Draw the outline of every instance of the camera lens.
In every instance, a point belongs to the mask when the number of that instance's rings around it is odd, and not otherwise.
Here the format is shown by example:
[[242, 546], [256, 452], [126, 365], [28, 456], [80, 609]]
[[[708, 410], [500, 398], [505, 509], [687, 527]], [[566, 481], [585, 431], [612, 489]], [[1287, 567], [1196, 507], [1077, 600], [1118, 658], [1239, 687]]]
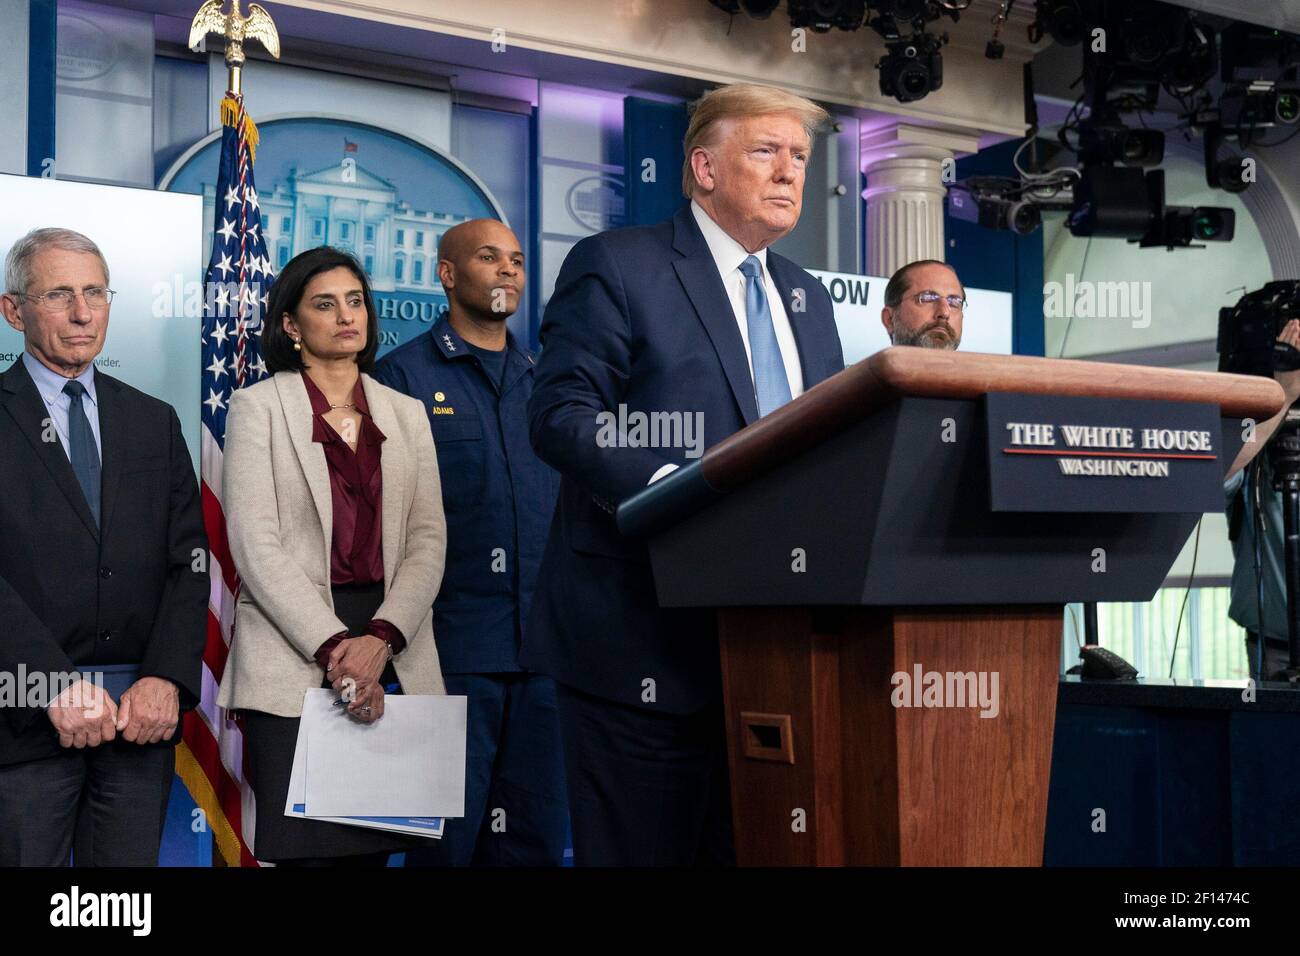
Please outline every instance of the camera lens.
[[1146, 143], [1141, 136], [1130, 130], [1121, 140], [1121, 147], [1123, 162], [1130, 163], [1142, 159], [1146, 153]]
[[899, 87], [905, 99], [918, 99], [928, 94], [930, 83], [929, 71], [924, 67], [914, 62], [910, 62], [901, 69], [899, 77]]
[[1276, 100], [1275, 115], [1279, 121], [1290, 124], [1295, 123], [1300, 116], [1300, 97], [1293, 93], [1279, 93]]
[[1208, 209], [1198, 211], [1193, 224], [1195, 234], [1198, 238], [1207, 240], [1215, 238], [1223, 231], [1224, 226], [1222, 214], [1215, 210]]
[[1036, 204], [1026, 200], [1022, 200], [1012, 205], [1008, 213], [1008, 225], [1013, 232], [1019, 235], [1029, 235], [1041, 226], [1041, 213]]

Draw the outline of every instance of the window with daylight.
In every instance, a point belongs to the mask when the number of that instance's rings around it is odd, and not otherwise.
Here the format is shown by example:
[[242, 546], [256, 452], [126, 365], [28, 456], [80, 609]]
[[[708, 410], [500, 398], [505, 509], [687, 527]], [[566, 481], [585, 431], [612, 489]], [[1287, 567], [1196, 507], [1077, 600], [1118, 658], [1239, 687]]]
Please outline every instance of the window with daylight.
[[405, 235], [405, 229], [397, 229], [395, 235], [395, 245], [399, 246], [399, 247], [404, 245]]
[[[1246, 680], [1249, 676], [1244, 630], [1229, 618], [1230, 589], [1226, 586], [1163, 586], [1149, 603], [1102, 603], [1098, 605], [1098, 642], [1131, 663], [1142, 677], [1188, 680]], [[1083, 642], [1083, 605], [1066, 605], [1062, 652], [1062, 672], [1078, 663], [1078, 648]]]
[[364, 242], [371, 243], [375, 242], [376, 233], [375, 226], [371, 224], [367, 224], [365, 228]]
[[423, 261], [420, 257], [413, 260], [412, 282], [416, 284], [422, 283], [423, 279]]
[[415, 244], [416, 248], [423, 248], [425, 235], [423, 231], [417, 231], [415, 234]]

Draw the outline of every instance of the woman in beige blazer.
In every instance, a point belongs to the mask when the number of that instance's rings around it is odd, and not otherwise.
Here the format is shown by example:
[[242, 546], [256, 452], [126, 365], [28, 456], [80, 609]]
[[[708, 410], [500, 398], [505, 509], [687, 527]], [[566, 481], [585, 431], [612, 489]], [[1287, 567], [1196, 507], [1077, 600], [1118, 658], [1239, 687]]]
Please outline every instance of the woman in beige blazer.
[[254, 853], [260, 860], [303, 865], [383, 865], [390, 852], [420, 844], [418, 839], [283, 815], [304, 695], [311, 688], [330, 687], [340, 692], [351, 718], [368, 723], [382, 718], [385, 693], [445, 694], [432, 628], [432, 606], [443, 575], [446, 535], [437, 459], [428, 420], [421, 403], [369, 378], [378, 346], [378, 322], [367, 278], [354, 257], [323, 246], [303, 253], [287, 263], [270, 290], [261, 354], [272, 377], [232, 393], [226, 425], [223, 484], [230, 552], [241, 581], [231, 648], [222, 679], [218, 703], [243, 715], [250, 779], [257, 801]]

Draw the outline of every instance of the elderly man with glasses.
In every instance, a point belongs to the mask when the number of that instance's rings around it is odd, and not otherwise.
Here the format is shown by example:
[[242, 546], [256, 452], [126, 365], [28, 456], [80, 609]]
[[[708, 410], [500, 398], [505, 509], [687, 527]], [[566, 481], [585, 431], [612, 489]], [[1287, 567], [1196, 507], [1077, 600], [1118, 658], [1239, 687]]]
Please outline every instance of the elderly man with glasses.
[[0, 680], [6, 676], [19, 694], [0, 697], [0, 865], [109, 865], [156, 865], [173, 770], [180, 712], [198, 701], [209, 585], [199, 492], [191, 461], [173, 408], [94, 368], [104, 343], [113, 296], [106, 262], [95, 242], [71, 230], [46, 228], [27, 233], [8, 252], [0, 307], [6, 321], [24, 337], [23, 355], [0, 375], [0, 581]]
[[960, 345], [966, 297], [964, 289], [952, 267], [937, 260], [919, 260], [900, 267], [886, 285], [882, 322], [893, 345], [907, 345], [955, 351]]

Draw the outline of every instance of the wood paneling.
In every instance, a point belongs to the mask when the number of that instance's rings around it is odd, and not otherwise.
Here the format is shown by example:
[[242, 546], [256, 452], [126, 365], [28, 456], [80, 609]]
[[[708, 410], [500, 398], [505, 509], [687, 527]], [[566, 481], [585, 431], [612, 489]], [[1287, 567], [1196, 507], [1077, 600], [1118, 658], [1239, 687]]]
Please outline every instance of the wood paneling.
[[[1002, 610], [983, 608], [735, 608], [719, 610], [719, 620], [737, 856], [742, 865], [1041, 865], [1063, 610], [1054, 606]], [[978, 699], [968, 699], [965, 706], [893, 706], [894, 674], [912, 676], [918, 663], [925, 672], [985, 674], [986, 689], [997, 674], [996, 716], [981, 717]], [[743, 711], [790, 715], [794, 763], [745, 758]]]

